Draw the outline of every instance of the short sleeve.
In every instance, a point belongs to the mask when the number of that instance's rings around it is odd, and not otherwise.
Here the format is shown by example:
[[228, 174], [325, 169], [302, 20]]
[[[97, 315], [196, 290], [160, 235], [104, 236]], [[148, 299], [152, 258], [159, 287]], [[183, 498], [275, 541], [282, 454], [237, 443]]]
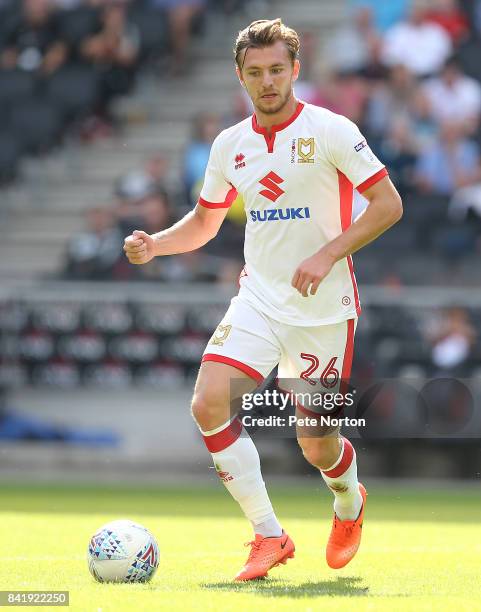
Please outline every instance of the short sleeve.
[[214, 141], [212, 145], [206, 170], [203, 185], [199, 199], [199, 204], [207, 208], [229, 208], [237, 195], [237, 191], [225, 177], [222, 166], [221, 140], [219, 135]]
[[359, 192], [363, 192], [388, 174], [387, 170], [370, 149], [369, 145], [357, 126], [347, 118], [339, 115], [334, 115], [335, 119], [330, 122], [327, 131], [327, 146], [331, 157], [331, 161], [338, 170], [342, 172]]

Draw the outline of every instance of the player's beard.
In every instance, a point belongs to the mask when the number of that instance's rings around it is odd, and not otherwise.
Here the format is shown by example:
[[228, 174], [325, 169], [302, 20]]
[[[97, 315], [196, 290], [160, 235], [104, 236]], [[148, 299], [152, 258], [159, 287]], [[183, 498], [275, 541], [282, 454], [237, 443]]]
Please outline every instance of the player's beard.
[[283, 96], [279, 91], [279, 99], [278, 104], [274, 105], [262, 105], [262, 98], [258, 98], [256, 104], [254, 104], [255, 108], [264, 114], [268, 115], [277, 113], [281, 111], [285, 107], [289, 100], [292, 93], [292, 88]]

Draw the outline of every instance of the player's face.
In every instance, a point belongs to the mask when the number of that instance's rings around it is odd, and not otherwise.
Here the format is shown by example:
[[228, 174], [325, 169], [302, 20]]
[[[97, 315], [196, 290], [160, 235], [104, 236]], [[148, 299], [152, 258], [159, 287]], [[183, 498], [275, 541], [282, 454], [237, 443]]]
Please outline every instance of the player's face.
[[237, 68], [238, 77], [252, 100], [255, 109], [265, 114], [275, 114], [282, 110], [288, 101], [292, 94], [293, 83], [297, 78], [299, 71], [299, 63], [296, 59], [293, 65], [285, 43], [277, 40], [273, 45], [259, 49], [251, 48], [247, 49], [243, 65], [242, 72]]

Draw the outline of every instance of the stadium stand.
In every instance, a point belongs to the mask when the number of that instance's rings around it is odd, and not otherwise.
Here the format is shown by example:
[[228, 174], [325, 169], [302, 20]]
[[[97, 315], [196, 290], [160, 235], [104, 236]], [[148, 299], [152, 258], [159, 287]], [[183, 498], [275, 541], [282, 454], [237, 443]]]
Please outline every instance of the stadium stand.
[[[324, 0], [321, 14], [318, 0], [282, 1], [211, 0], [192, 20], [185, 75], [167, 74], [172, 54], [172, 31], [160, 2], [129, 2], [127, 36], [136, 59], [126, 70], [90, 53], [83, 54], [85, 40], [96, 40], [103, 28], [99, 8], [80, 0], [57, 0], [57, 32], [69, 51], [65, 61], [48, 75], [10, 65], [0, 69], [0, 218], [3, 228], [0, 252], [0, 381], [20, 407], [29, 407], [29, 429], [39, 413], [54, 423], [58, 416], [84, 429], [101, 418], [116, 422], [124, 447], [133, 450], [136, 480], [140, 460], [156, 481], [160, 469], [147, 453], [157, 449], [163, 470], [179, 444], [186, 446], [185, 469], [198, 471], [203, 453], [186, 408], [202, 350], [236, 288], [231, 285], [241, 268], [243, 227], [242, 202], [237, 202], [217, 239], [201, 253], [166, 259], [139, 270], [127, 264], [121, 253], [122, 237], [134, 227], [159, 229], [184, 214], [194, 204], [186, 196], [183, 160], [191, 142], [193, 120], [199, 113], [215, 114], [225, 126], [240, 120], [250, 111], [232, 73], [231, 44], [237, 30], [258, 16], [281, 16], [300, 31], [303, 42], [303, 76], [296, 88], [300, 97], [347, 114], [358, 122], [376, 153], [387, 163], [390, 173], [403, 195], [405, 214], [400, 224], [354, 257], [364, 307], [356, 336], [355, 381], [364, 387], [383, 379], [418, 389], [428, 377], [468, 377], [473, 385], [481, 385], [481, 314], [479, 250], [481, 233], [479, 183], [462, 180], [455, 190], [440, 194], [420, 187], [415, 174], [420, 154], [436, 142], [438, 123], [424, 94], [432, 81], [415, 79], [404, 66], [383, 66], [381, 52], [384, 33], [407, 14], [408, 0], [388, 2]], [[479, 446], [474, 436], [472, 446], [422, 438], [417, 449], [411, 438], [428, 436], [427, 421], [457, 434], [466, 423], [458, 405], [452, 412], [447, 392], [443, 411], [437, 395], [435, 422], [408, 396], [388, 389], [372, 408], [369, 435], [377, 442], [366, 462], [366, 472], [391, 476], [407, 472], [431, 475], [469, 475], [465, 454]], [[468, 16], [469, 32], [450, 37], [461, 72], [480, 82], [480, 31], [474, 16], [479, 2], [468, 0], [451, 4]], [[73, 465], [72, 453], [45, 455], [24, 445], [5, 456], [7, 466], [26, 465], [31, 470]], [[361, 46], [363, 62], [331, 65], [324, 49], [347, 32]], [[293, 456], [275, 441], [275, 448], [261, 444], [268, 462], [287, 473], [300, 469]], [[5, 24], [21, 3], [0, 0], [0, 50], [7, 49]], [[480, 145], [479, 112], [464, 135], [475, 147]], [[118, 468], [124, 479], [128, 462], [117, 457], [103, 465]], [[96, 456], [90, 447], [81, 460], [93, 474]], [[480, 415], [466, 427], [466, 438], [481, 432]], [[357, 23], [347, 8], [368, 7]], [[436, 461], [420, 461], [427, 449], [436, 450]], [[158, 429], [168, 432], [164, 444], [158, 445]], [[369, 32], [369, 46], [363, 48], [362, 32]], [[366, 204], [356, 198], [357, 212]], [[450, 450], [456, 459], [448, 465]]]
[[[250, 19], [249, 4], [214, 3], [197, 16], [189, 54], [194, 58], [190, 76], [171, 77], [164, 70], [169, 51], [168, 28], [158, 4], [134, 1], [127, 12], [130, 31], [140, 32], [135, 63], [136, 79], [116, 96], [103, 98], [114, 126], [107, 136], [86, 142], [80, 127], [98, 107], [99, 83], [106, 73], [78, 60], [84, 43], [102, 31], [98, 10], [80, 2], [59, 12], [59, 29], [76, 61], [68, 61], [41, 85], [31, 72], [10, 68], [0, 71], [1, 134], [0, 155], [4, 179], [12, 181], [18, 162], [22, 168], [18, 180], [3, 190], [2, 207], [7, 235], [0, 247], [0, 274], [5, 280], [41, 278], [41, 282], [68, 281], [155, 281], [159, 292], [175, 295], [175, 282], [218, 282], [219, 288], [206, 288], [201, 301], [235, 280], [242, 266], [243, 203], [238, 201], [226, 221], [223, 232], [201, 253], [169, 258], [141, 267], [128, 266], [120, 248], [125, 234], [140, 225], [150, 232], [166, 226], [194, 205], [189, 196], [202, 171], [212, 134], [208, 134], [198, 148], [194, 180], [182, 173], [189, 153], [197, 146], [190, 138], [193, 118], [203, 112], [210, 122], [232, 123], [250, 112], [232, 74], [230, 47], [235, 31]], [[359, 329], [360, 365], [373, 363], [388, 377], [415, 366], [426, 375], [436, 372], [431, 336], [423, 331], [426, 317], [449, 317], [449, 308], [460, 304], [474, 330], [480, 320], [480, 306], [467, 291], [436, 304], [424, 304], [422, 290], [429, 286], [477, 287], [481, 279], [479, 263], [481, 225], [479, 212], [480, 169], [480, 112], [476, 100], [479, 81], [468, 48], [480, 38], [467, 3], [450, 3], [458, 24], [466, 23], [471, 30], [459, 26], [451, 40], [456, 52], [456, 64], [450, 59], [437, 74], [419, 80], [404, 66], [382, 66], [379, 55], [385, 32], [376, 26], [377, 18], [364, 11], [360, 25], [373, 32], [373, 42], [360, 65], [330, 64], [324, 49], [339, 47], [354, 18], [342, 3], [326, 2], [321, 21], [315, 1], [303, 3], [302, 15], [289, 3], [272, 3], [268, 12], [281, 15], [311, 41], [304, 52], [311, 76], [298, 85], [307, 98], [348, 114], [357, 121], [377, 154], [387, 163], [392, 177], [402, 193], [405, 213], [402, 222], [354, 257], [360, 286], [379, 286], [389, 301], [367, 299]], [[3, 354], [3, 376], [38, 384], [56, 380], [60, 384], [131, 380], [167, 381], [161, 374], [163, 367], [183, 381], [191, 376], [204, 343], [221, 309], [217, 302], [203, 318], [173, 299], [174, 310], [131, 301], [94, 307], [78, 298], [67, 303], [53, 298], [48, 325], [39, 314], [34, 290], [23, 300], [14, 290], [2, 307], [2, 326], [7, 338], [20, 344], [16, 354]], [[471, 76], [472, 109], [458, 128], [471, 154], [472, 174], [466, 175], [464, 161], [456, 170], [457, 143], [448, 151], [446, 163], [454, 178], [440, 194], [438, 185], [419, 180], [423, 155], [439, 153], [448, 143], [438, 137], [443, 110], [434, 109], [436, 87], [465, 82], [465, 74]], [[467, 373], [476, 371], [481, 341], [474, 332], [463, 362]], [[437, 27], [452, 31], [452, 21], [436, 16]], [[365, 7], [373, 3], [354, 2], [354, 10]], [[454, 65], [456, 77], [445, 76]], [[358, 197], [358, 211], [366, 204]], [[441, 5], [432, 0], [432, 11]], [[411, 306], [407, 297], [414, 290]], [[398, 301], [393, 311], [391, 298]]]

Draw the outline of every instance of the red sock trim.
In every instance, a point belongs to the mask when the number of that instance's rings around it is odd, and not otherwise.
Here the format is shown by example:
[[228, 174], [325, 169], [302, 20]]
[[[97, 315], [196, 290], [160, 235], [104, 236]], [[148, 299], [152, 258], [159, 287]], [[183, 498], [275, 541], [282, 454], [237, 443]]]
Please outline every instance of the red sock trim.
[[209, 452], [214, 453], [222, 451], [234, 443], [239, 438], [242, 431], [242, 424], [239, 418], [236, 417], [233, 421], [228, 424], [223, 430], [215, 434], [209, 435], [203, 435], [204, 442]]
[[343, 451], [343, 455], [341, 460], [339, 464], [334, 468], [330, 470], [326, 471], [323, 470], [323, 474], [330, 478], [337, 478], [341, 476], [349, 467], [355, 455], [355, 452], [353, 447], [349, 440], [343, 437], [344, 444]]

